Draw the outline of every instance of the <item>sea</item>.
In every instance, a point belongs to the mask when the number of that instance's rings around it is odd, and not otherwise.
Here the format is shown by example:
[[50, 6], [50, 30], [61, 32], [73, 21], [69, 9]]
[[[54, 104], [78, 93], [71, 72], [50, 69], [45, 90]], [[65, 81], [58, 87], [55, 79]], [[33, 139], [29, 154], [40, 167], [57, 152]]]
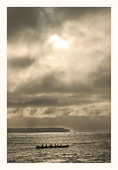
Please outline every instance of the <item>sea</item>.
[[[7, 163], [110, 163], [111, 161], [111, 133], [101, 132], [49, 132], [47, 133], [7, 133]], [[36, 149], [36, 145], [41, 146], [43, 143], [44, 147], [47, 143], [47, 145], [53, 144], [51, 145], [60, 144], [64, 145], [68, 144], [70, 146], [67, 148], [52, 148], [40, 149]]]

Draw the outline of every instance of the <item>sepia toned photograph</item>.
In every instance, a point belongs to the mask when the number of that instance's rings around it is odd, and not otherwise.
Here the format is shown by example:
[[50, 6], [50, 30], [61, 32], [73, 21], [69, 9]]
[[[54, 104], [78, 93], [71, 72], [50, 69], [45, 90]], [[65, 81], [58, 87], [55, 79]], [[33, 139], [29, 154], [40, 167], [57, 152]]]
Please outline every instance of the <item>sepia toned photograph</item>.
[[7, 163], [111, 163], [111, 8], [109, 7], [7, 7]]

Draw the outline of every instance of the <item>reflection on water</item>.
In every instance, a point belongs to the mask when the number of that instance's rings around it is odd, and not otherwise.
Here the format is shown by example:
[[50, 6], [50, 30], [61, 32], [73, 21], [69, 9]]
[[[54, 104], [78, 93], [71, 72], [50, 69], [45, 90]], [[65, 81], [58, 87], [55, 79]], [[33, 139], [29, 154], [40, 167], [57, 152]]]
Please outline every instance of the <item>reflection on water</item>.
[[[103, 133], [81, 132], [66, 132], [56, 133], [52, 132], [54, 133], [8, 133], [7, 138], [7, 162], [29, 163], [36, 163], [40, 162], [49, 163], [73, 163], [86, 162], [84, 163], [91, 162], [89, 163], [96, 162], [111, 162], [111, 138], [110, 133]], [[47, 145], [54, 144], [59, 144], [70, 144], [69, 148], [55, 148], [39, 149], [35, 149], [36, 145], [49, 144]]]

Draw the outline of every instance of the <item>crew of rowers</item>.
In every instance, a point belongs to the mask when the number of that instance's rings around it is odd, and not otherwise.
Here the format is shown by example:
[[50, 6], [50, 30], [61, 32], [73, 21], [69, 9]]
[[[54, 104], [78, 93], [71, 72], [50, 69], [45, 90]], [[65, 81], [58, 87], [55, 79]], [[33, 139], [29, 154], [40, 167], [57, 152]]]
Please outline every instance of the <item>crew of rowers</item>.
[[[57, 145], [55, 144], [54, 146], [50, 144], [49, 148], [50, 147], [55, 147], [53, 146], [57, 147], [60, 146], [61, 148], [62, 144], [58, 145], [57, 143]], [[47, 147], [47, 143], [45, 146], [42, 144], [42, 147]]]

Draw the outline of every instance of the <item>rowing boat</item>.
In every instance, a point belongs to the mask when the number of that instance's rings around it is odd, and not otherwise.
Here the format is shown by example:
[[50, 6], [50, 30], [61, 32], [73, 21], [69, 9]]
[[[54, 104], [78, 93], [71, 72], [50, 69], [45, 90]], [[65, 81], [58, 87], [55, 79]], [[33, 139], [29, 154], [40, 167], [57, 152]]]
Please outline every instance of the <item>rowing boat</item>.
[[36, 146], [36, 149], [41, 149], [54, 148], [66, 148], [70, 146], [68, 145], [62, 145], [58, 146]]

